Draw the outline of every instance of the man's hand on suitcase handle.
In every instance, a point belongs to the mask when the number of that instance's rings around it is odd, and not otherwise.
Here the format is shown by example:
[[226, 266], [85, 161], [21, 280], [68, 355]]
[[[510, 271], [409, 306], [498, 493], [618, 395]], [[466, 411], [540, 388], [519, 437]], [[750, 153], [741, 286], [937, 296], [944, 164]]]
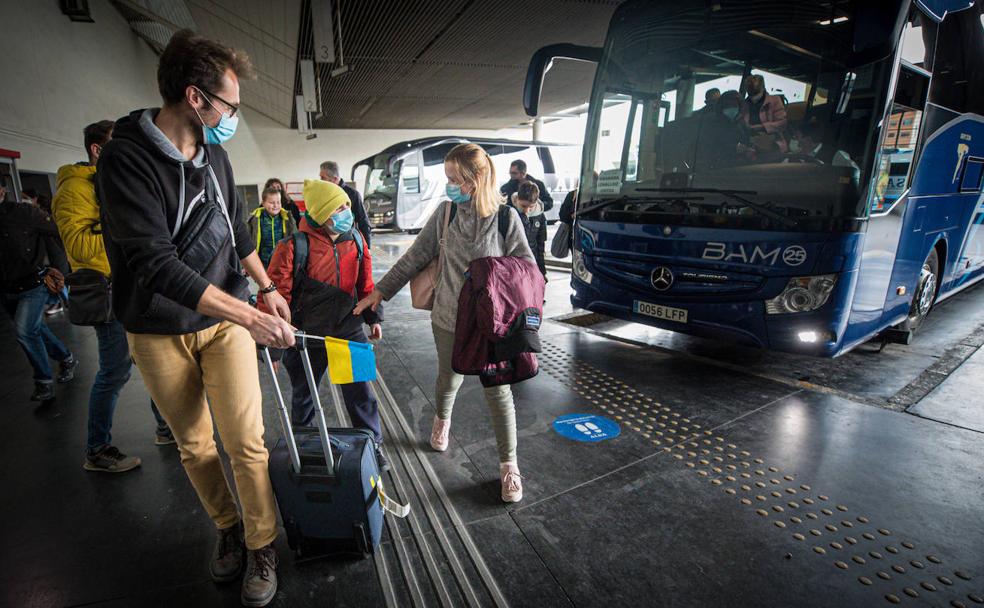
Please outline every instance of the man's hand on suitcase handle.
[[260, 344], [275, 348], [288, 348], [294, 346], [295, 342], [294, 332], [295, 328], [281, 318], [257, 311], [257, 315], [247, 327], [254, 341]]

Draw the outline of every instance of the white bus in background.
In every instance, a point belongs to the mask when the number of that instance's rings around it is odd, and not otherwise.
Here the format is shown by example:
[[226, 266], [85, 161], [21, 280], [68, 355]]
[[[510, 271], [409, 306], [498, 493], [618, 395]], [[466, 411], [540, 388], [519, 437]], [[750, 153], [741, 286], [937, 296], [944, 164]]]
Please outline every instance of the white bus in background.
[[474, 143], [483, 147], [493, 160], [499, 186], [509, 180], [509, 168], [512, 160], [526, 161], [528, 174], [544, 182], [554, 201], [554, 206], [546, 215], [549, 222], [555, 221], [564, 198], [570, 190], [576, 188], [580, 165], [581, 149], [578, 145], [496, 139], [469, 138], [449, 136], [419, 139], [397, 143], [375, 155], [357, 162], [352, 168], [352, 180], [357, 181], [357, 173], [362, 167], [366, 168], [364, 180], [364, 204], [371, 223], [374, 227], [386, 227], [416, 233], [421, 229], [441, 201], [446, 199], [443, 159], [454, 146], [463, 143]]

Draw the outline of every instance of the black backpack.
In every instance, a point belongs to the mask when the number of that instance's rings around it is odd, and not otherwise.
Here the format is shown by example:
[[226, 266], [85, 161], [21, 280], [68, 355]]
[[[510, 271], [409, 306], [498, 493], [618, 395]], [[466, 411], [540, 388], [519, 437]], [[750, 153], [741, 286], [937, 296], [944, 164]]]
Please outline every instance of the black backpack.
[[[508, 204], [504, 204], [499, 207], [497, 221], [498, 230], [503, 239], [504, 243], [506, 239], [509, 225], [509, 213], [511, 212], [520, 213], [515, 208]], [[452, 203], [452, 206], [448, 223], [449, 225], [456, 215], [457, 205]]]

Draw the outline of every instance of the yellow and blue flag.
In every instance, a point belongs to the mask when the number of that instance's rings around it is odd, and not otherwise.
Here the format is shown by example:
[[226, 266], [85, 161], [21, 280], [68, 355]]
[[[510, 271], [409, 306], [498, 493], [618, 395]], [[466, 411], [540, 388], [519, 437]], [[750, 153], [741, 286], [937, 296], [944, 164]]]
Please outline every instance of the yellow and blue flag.
[[330, 382], [334, 384], [344, 384], [373, 381], [377, 378], [374, 348], [372, 344], [349, 341], [326, 336], [325, 341], [328, 362]]

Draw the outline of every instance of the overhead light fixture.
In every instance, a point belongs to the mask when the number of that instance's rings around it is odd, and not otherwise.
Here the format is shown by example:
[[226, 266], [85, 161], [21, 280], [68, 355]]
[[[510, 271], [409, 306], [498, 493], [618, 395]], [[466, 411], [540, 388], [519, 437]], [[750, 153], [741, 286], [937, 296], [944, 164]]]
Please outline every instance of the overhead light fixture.
[[91, 16], [88, 4], [88, 0], [59, 0], [59, 8], [64, 15], [68, 16], [72, 22], [95, 23]]
[[840, 23], [845, 22], [849, 20], [849, 18], [845, 16], [841, 16], [831, 19], [823, 20], [816, 22], [820, 25], [826, 26], [828, 25]]
[[339, 66], [330, 72], [330, 76], [333, 78], [340, 76], [346, 73], [350, 70], [349, 66], [345, 63], [344, 58], [341, 16], [341, 3], [339, 0], [336, 4], [338, 13], [337, 19], [336, 20], [338, 24], [338, 46], [339, 50], [338, 57], [338, 62]]

